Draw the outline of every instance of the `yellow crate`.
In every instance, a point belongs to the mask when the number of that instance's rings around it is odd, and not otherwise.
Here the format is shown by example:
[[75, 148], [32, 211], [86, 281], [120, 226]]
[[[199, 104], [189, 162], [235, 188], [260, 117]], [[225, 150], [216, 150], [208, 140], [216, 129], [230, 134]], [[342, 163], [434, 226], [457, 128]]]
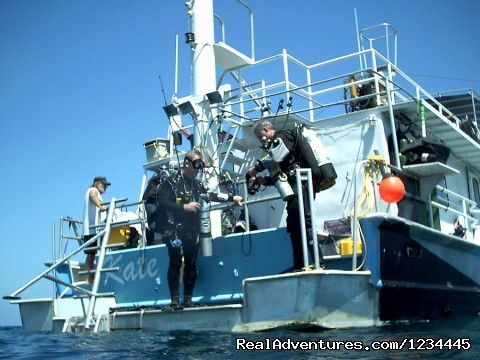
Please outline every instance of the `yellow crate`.
[[[340, 255], [349, 255], [353, 254], [353, 241], [352, 237], [348, 237], [350, 238], [343, 239], [338, 241], [338, 243], [340, 251]], [[357, 254], [361, 254], [362, 252], [362, 245], [361, 241], [357, 240], [357, 246], [356, 250]]]
[[125, 243], [129, 238], [130, 236], [130, 229], [129, 225], [124, 227], [116, 228], [115, 229], [111, 229], [110, 235], [108, 243], [109, 245]]

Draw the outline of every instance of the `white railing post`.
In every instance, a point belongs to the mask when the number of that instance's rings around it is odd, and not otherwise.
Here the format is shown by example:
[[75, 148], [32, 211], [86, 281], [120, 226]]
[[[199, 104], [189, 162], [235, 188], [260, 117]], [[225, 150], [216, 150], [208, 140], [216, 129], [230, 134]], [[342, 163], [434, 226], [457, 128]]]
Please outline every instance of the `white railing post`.
[[[305, 217], [303, 197], [302, 186], [301, 181], [302, 181], [300, 173], [300, 169], [296, 169], [296, 180], [297, 192], [296, 196], [298, 197], [299, 211], [300, 220], [304, 219]], [[308, 250], [306, 232], [306, 226], [305, 221], [300, 221], [301, 237], [302, 241], [302, 245], [304, 264], [304, 268], [307, 268], [309, 264], [308, 259]]]
[[[311, 225], [313, 248], [313, 253], [315, 269], [320, 269], [319, 258], [318, 239], [316, 233], [316, 219], [314, 207], [313, 184], [311, 172], [311, 169], [305, 168], [296, 169], [296, 178], [297, 194], [299, 206], [299, 215], [301, 220], [305, 218], [303, 195], [302, 181], [307, 180], [307, 188], [310, 211]], [[302, 246], [304, 262], [304, 268], [309, 267], [309, 260], [308, 245], [305, 221], [300, 221], [302, 241]]]
[[110, 202], [105, 228], [105, 232], [101, 242], [100, 253], [97, 262], [92, 290], [93, 295], [90, 297], [87, 315], [84, 326], [85, 329], [89, 329], [90, 325], [90, 322], [92, 318], [99, 286], [100, 283], [101, 271], [103, 267], [103, 263], [105, 258], [106, 248], [110, 235], [111, 229], [111, 225], [115, 208], [116, 199], [112, 198]]

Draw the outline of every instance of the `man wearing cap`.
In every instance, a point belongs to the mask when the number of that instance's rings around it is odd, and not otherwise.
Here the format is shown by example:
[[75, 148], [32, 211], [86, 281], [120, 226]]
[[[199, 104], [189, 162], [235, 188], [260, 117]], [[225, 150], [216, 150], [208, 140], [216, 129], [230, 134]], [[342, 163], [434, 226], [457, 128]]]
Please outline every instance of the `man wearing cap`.
[[[94, 178], [93, 183], [90, 188], [86, 191], [84, 203], [83, 239], [84, 243], [96, 235], [97, 231], [95, 226], [100, 223], [100, 212], [106, 211], [106, 207], [102, 205], [103, 200], [101, 196], [111, 184], [105, 177], [99, 176]], [[96, 250], [85, 250], [86, 255], [85, 266], [85, 270], [89, 271], [94, 269], [94, 263]], [[93, 283], [94, 276], [92, 272], [86, 275], [86, 282], [89, 284]], [[93, 243], [90, 247], [94, 247]]]

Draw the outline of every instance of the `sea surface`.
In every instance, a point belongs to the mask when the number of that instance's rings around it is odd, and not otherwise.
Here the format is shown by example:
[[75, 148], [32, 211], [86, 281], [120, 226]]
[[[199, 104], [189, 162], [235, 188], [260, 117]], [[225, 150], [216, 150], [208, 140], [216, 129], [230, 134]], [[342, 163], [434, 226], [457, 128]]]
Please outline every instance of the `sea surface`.
[[[107, 333], [66, 333], [62, 334], [40, 333], [24, 333], [20, 327], [0, 327], [0, 359], [170, 359], [342, 359], [401, 359], [405, 358], [440, 359], [480, 359], [480, 317], [470, 320], [447, 320], [376, 327], [341, 330], [313, 331], [294, 331], [288, 330], [243, 334], [216, 332], [176, 331], [171, 332], [153, 331], [118, 331]], [[374, 351], [373, 347], [384, 348]]]

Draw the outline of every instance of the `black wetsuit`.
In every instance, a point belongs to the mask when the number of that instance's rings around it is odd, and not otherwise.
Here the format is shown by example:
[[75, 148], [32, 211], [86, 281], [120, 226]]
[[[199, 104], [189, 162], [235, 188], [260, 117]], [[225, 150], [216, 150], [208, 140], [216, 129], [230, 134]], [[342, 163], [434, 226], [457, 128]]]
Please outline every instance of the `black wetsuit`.
[[[197, 258], [199, 250], [199, 234], [200, 212], [188, 212], [184, 210], [184, 204], [191, 202], [197, 202], [201, 203], [201, 194], [209, 201], [233, 201], [233, 195], [225, 195], [222, 197], [218, 194], [207, 191], [197, 179], [190, 179], [181, 175], [180, 172], [165, 179], [159, 186], [157, 196], [157, 227], [162, 235], [162, 240], [167, 245], [170, 261], [167, 275], [170, 292], [172, 299], [179, 296], [180, 270], [182, 263], [182, 256], [184, 264], [183, 276], [184, 290], [184, 299], [191, 298], [195, 284], [197, 273]], [[182, 247], [174, 246], [173, 241], [176, 237], [182, 241]]]
[[[188, 179], [179, 173], [167, 178], [159, 187], [157, 195], [157, 214], [158, 218], [157, 222], [163, 236], [163, 240], [167, 247], [170, 259], [167, 277], [170, 291], [172, 298], [179, 296], [180, 271], [182, 263], [182, 256], [184, 261], [183, 281], [184, 285], [184, 296], [192, 296], [197, 274], [197, 257], [199, 249], [199, 242], [198, 238], [199, 230], [199, 212], [188, 212], [184, 210], [184, 204], [191, 202], [200, 202], [200, 195], [202, 187], [200, 183], [197, 179]], [[182, 246], [173, 246], [172, 241], [177, 237], [182, 241]]]
[[146, 230], [146, 235], [147, 245], [153, 245], [154, 239], [154, 233], [159, 232], [157, 229], [157, 205], [156, 201], [158, 188], [161, 181], [161, 178], [159, 174], [155, 174], [149, 181], [143, 195], [142, 199], [145, 203], [145, 207], [147, 215], [147, 219], [148, 227]]
[[[272, 169], [278, 166], [282, 172], [288, 176], [288, 182], [294, 192], [295, 196], [288, 200], [286, 206], [287, 214], [286, 225], [291, 239], [293, 258], [293, 270], [298, 270], [304, 267], [301, 231], [301, 222], [305, 221], [308, 246], [311, 255], [313, 258], [312, 233], [311, 208], [309, 201], [306, 182], [302, 182], [302, 190], [305, 216], [304, 220], [300, 219], [295, 172], [296, 168], [310, 168], [309, 164], [303, 155], [302, 146], [298, 143], [298, 139], [292, 131], [277, 131], [272, 139], [272, 144], [269, 150], [269, 154], [263, 158], [259, 160], [255, 167], [258, 172], [268, 169]], [[319, 247], [319, 256], [320, 264], [323, 264], [323, 257]], [[271, 180], [269, 185], [273, 185], [273, 180]]]

